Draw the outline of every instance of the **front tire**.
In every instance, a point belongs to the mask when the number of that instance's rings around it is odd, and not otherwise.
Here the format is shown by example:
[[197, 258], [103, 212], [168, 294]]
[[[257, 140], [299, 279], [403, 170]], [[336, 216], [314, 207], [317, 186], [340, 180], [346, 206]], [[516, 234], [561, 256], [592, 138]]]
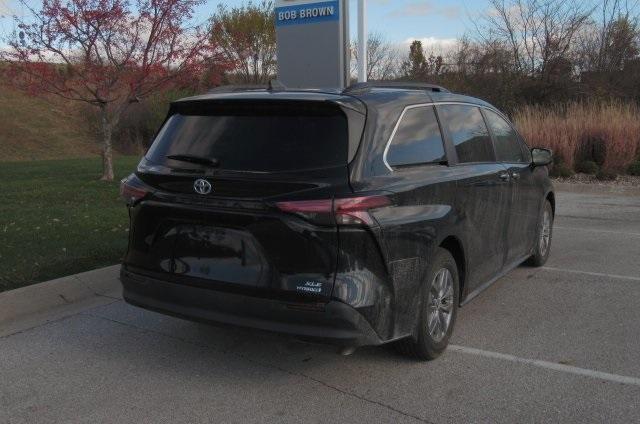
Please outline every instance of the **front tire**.
[[457, 265], [451, 254], [445, 249], [437, 248], [432, 258], [422, 290], [419, 316], [417, 326], [412, 337], [399, 341], [398, 348], [405, 355], [422, 360], [434, 360], [445, 351], [453, 330], [458, 311], [459, 289], [459, 278]]
[[538, 230], [535, 247], [532, 256], [528, 259], [528, 264], [534, 267], [541, 267], [547, 262], [550, 252], [552, 237], [554, 216], [553, 213], [553, 209], [551, 204], [547, 199], [545, 202], [538, 226]]

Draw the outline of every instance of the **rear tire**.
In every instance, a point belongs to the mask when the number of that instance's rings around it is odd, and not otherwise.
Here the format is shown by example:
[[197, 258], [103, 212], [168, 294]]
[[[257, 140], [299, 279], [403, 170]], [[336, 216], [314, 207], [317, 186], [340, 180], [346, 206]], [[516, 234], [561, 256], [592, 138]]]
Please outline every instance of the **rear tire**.
[[552, 237], [554, 216], [551, 204], [547, 199], [545, 202], [539, 221], [535, 247], [532, 256], [528, 259], [527, 264], [534, 267], [542, 267], [547, 261], [550, 253]]
[[434, 360], [445, 351], [454, 327], [457, 315], [459, 299], [459, 280], [457, 264], [451, 254], [445, 249], [437, 248], [432, 258], [421, 292], [420, 311], [417, 326], [412, 337], [398, 341], [396, 346], [400, 352], [408, 356], [422, 360]]

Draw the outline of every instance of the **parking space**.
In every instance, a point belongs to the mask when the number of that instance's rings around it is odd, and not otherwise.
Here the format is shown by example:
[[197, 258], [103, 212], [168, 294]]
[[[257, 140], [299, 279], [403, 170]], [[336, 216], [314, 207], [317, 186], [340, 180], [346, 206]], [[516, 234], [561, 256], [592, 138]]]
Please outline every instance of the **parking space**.
[[365, 348], [348, 357], [338, 356], [332, 347], [310, 344], [266, 333], [201, 325], [137, 309], [116, 300], [0, 338], [0, 422], [238, 422], [415, 422], [438, 423], [461, 422], [640, 422], [640, 244], [640, 193], [582, 190], [563, 186], [558, 194], [558, 211], [552, 256], [543, 269], [520, 267], [500, 280], [462, 309], [451, 348], [439, 360], [425, 364], [406, 359], [387, 347]]

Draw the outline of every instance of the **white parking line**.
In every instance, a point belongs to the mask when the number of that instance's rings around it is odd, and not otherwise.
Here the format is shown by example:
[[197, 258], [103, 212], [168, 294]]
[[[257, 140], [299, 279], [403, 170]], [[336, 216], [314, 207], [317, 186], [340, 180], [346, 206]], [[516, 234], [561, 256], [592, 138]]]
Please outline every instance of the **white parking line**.
[[621, 384], [636, 386], [640, 386], [640, 378], [620, 375], [603, 372], [551, 362], [517, 357], [517, 356], [456, 345], [451, 345], [447, 348], [452, 351], [467, 354], [525, 364], [545, 369], [593, 378]]
[[592, 276], [609, 278], [616, 279], [621, 279], [633, 281], [640, 281], [640, 277], [628, 276], [612, 274], [601, 273], [584, 271], [558, 268], [545, 266], [541, 268], [543, 270], [561, 272], [579, 274]]
[[619, 231], [605, 230], [586, 228], [567, 227], [563, 226], [559, 226], [555, 225], [554, 229], [578, 231], [582, 231], [598, 233], [613, 234], [640, 237], [640, 233]]

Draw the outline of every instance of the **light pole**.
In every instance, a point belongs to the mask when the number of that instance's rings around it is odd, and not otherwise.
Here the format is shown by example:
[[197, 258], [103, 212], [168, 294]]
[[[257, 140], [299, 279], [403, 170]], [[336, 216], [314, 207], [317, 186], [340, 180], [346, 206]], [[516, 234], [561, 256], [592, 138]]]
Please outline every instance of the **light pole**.
[[367, 49], [368, 45], [367, 34], [367, 13], [366, 0], [358, 0], [358, 82], [367, 82]]

